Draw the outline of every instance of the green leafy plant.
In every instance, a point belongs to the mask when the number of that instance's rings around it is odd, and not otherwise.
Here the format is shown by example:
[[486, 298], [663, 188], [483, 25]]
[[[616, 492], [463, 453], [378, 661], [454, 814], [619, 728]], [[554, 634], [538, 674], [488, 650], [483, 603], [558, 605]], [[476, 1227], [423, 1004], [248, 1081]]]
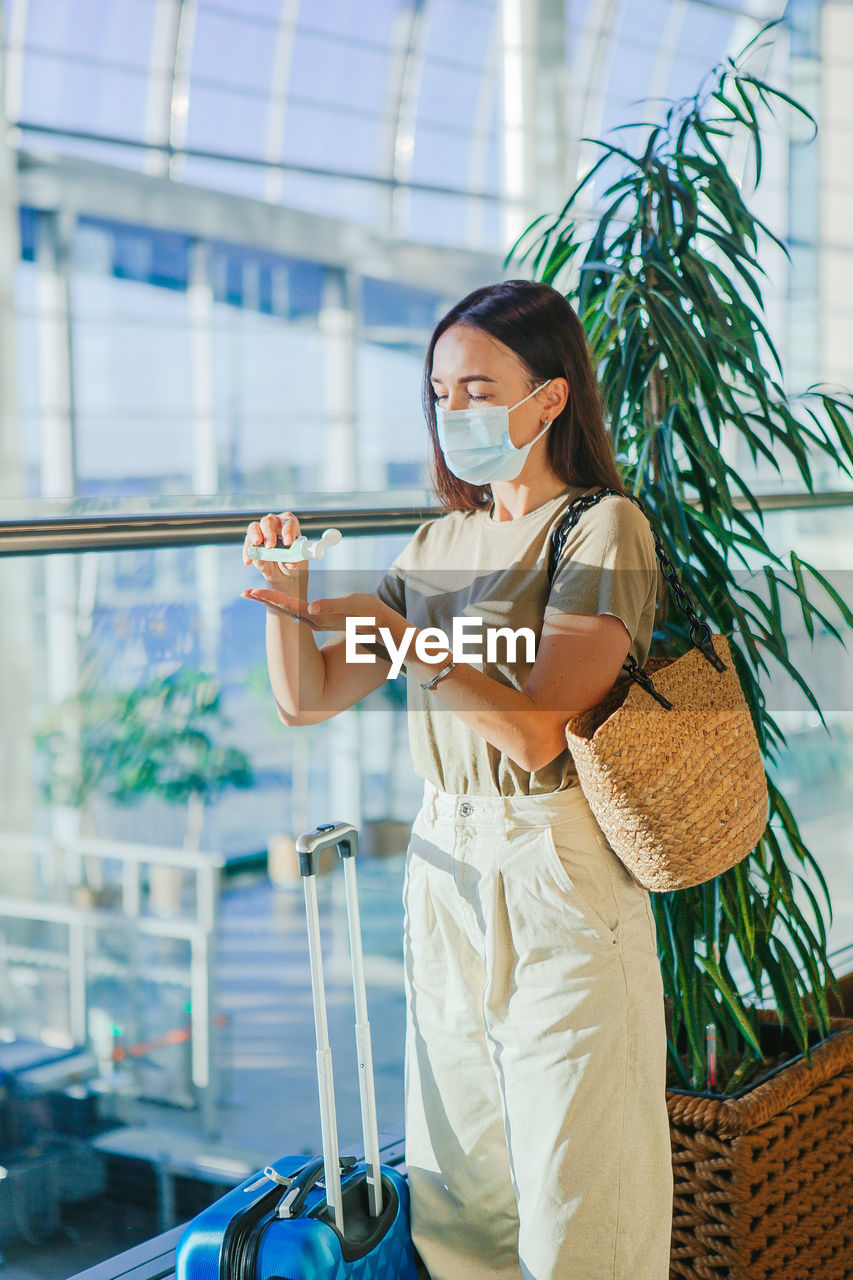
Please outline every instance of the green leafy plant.
[[46, 761], [42, 793], [46, 802], [84, 809], [93, 797], [100, 796], [122, 806], [138, 804], [144, 797], [155, 796], [170, 804], [188, 806], [186, 846], [198, 848], [205, 806], [229, 788], [245, 789], [253, 785], [253, 772], [247, 756], [235, 747], [222, 744], [218, 737], [228, 722], [222, 713], [219, 684], [208, 674], [183, 667], [174, 673], [129, 691], [87, 687], [53, 710], [50, 721], [35, 740]]
[[[747, 860], [710, 883], [672, 894], [652, 895], [666, 997], [671, 1009], [670, 1074], [676, 1086], [699, 1090], [707, 1079], [707, 1028], [716, 1028], [718, 1092], [730, 1092], [768, 1066], [755, 1005], [748, 1004], [732, 976], [728, 957], [738, 952], [759, 1000], [769, 985], [782, 1023], [810, 1061], [809, 1011], [820, 1036], [828, 1034], [827, 991], [839, 991], [826, 954], [827, 936], [822, 910], [802, 871], [816, 875], [833, 918], [825, 879], [771, 773], [786, 738], [767, 708], [759, 677], [771, 656], [799, 687], [830, 733], [816, 697], [790, 658], [782, 620], [782, 592], [790, 593], [813, 640], [816, 622], [843, 644], [843, 636], [808, 595], [817, 583], [849, 627], [853, 614], [828, 580], [791, 550], [789, 570], [763, 538], [760, 503], [720, 449], [724, 431], [776, 468], [783, 452], [793, 458], [809, 492], [814, 492], [812, 458], [822, 453], [852, 476], [851, 395], [834, 395], [816, 383], [794, 398], [785, 391], [781, 362], [765, 323], [759, 241], [762, 232], [786, 254], [783, 243], [751, 212], [724, 154], [728, 142], [746, 140], [757, 186], [762, 173], [762, 125], [784, 104], [818, 127], [803, 106], [747, 71], [747, 55], [772, 22], [737, 55], [714, 68], [695, 95], [670, 105], [663, 124], [628, 127], [644, 130], [638, 147], [591, 139], [602, 153], [555, 217], [541, 216], [521, 235], [506, 259], [528, 264], [530, 274], [561, 289], [576, 307], [588, 336], [624, 485], [645, 502], [673, 563], [689, 566], [683, 578], [701, 616], [726, 637], [750, 706], [768, 774], [770, 813], [766, 833]], [[655, 634], [672, 655], [690, 646], [686, 620], [660, 614]], [[592, 216], [581, 212], [581, 195], [599, 175], [609, 181]], [[748, 557], [761, 569], [735, 578], [733, 561], [750, 570]], [[795, 900], [795, 881], [811, 907], [808, 916]], [[764, 595], [744, 584], [763, 581]]]

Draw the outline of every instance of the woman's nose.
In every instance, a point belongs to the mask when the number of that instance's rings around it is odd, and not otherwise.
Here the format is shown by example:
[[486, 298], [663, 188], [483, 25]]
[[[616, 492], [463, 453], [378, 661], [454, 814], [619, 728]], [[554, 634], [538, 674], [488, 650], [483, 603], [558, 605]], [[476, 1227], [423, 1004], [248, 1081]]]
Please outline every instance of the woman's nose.
[[445, 408], [450, 411], [468, 408], [468, 397], [466, 388], [452, 388], [448, 393]]

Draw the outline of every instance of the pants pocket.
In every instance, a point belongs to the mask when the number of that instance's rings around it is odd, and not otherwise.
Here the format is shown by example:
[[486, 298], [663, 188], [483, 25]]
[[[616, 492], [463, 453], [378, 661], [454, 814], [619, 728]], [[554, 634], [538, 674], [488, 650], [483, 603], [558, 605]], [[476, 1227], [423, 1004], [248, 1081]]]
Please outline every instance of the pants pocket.
[[620, 908], [614, 889], [607, 856], [609, 852], [603, 847], [596, 829], [588, 823], [567, 823], [545, 828], [545, 844], [555, 879], [593, 930], [609, 943], [617, 942], [621, 917]]

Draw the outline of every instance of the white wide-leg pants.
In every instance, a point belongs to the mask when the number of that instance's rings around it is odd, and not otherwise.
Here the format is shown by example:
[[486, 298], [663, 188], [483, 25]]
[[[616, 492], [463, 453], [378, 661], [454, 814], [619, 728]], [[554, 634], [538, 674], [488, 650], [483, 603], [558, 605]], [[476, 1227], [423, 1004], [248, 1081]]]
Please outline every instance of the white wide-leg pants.
[[665, 1086], [666, 1035], [662, 983], [649, 893], [635, 881], [610, 848], [579, 786], [539, 796], [484, 797], [447, 794], [427, 781], [407, 852], [405, 881], [406, 1059], [406, 1149], [414, 1242], [434, 1280], [668, 1280], [673, 1182]]

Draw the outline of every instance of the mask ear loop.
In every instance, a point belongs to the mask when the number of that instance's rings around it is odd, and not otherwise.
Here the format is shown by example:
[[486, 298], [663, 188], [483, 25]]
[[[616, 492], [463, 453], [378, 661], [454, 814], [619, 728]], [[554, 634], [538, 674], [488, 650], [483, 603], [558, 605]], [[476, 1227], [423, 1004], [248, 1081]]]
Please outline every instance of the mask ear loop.
[[550, 383], [553, 379], [549, 378], [541, 384], [533, 389], [528, 395], [514, 405], [509, 407], [508, 412], [512, 411], [516, 408], [525, 403]]

